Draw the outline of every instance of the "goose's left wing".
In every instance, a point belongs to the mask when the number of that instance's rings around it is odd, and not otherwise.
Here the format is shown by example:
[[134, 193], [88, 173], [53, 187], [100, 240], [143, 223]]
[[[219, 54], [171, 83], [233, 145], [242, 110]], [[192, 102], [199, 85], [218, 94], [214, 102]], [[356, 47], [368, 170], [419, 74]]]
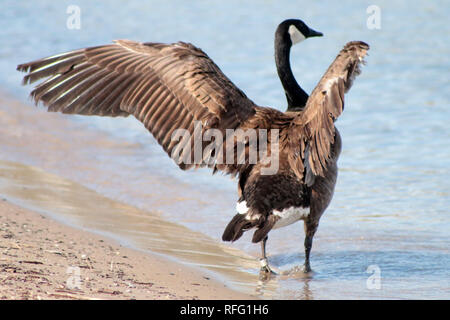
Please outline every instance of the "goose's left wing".
[[369, 45], [361, 41], [353, 41], [347, 43], [330, 66], [311, 94], [304, 109], [294, 120], [294, 124], [291, 128], [290, 137], [290, 142], [291, 149], [289, 161], [299, 177], [303, 179], [305, 167], [315, 176], [323, 176], [329, 160], [331, 156], [331, 146], [334, 142], [335, 134], [335, 129], [334, 122], [344, 110], [344, 95], [351, 87], [355, 77], [360, 74], [360, 64], [364, 62], [363, 59], [369, 49]]

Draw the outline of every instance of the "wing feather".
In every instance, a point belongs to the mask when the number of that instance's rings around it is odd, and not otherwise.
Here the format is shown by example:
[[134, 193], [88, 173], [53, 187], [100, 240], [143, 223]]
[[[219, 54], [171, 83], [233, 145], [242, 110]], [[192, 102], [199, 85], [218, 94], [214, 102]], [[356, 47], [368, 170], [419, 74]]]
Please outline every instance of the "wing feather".
[[335, 129], [334, 122], [344, 110], [344, 95], [351, 87], [355, 77], [360, 74], [360, 64], [364, 62], [363, 60], [369, 47], [366, 43], [359, 41], [354, 41], [346, 44], [319, 82], [311, 94], [304, 109], [296, 116], [290, 129], [290, 146], [291, 150], [288, 158], [297, 175], [304, 179], [305, 169], [312, 172], [306, 172], [307, 180], [311, 182], [313, 176], [324, 176], [325, 171], [332, 156], [332, 146], [335, 140]]
[[[185, 156], [191, 154], [191, 162], [194, 152], [193, 136], [189, 141], [178, 142], [171, 139], [176, 129], [183, 129], [193, 135], [195, 120], [203, 124], [201, 135], [209, 128], [219, 129], [224, 134], [226, 129], [251, 128], [249, 121], [256, 126], [260, 123], [253, 118], [262, 117], [269, 118], [269, 109], [258, 107], [224, 75], [214, 62], [201, 50], [188, 43], [179, 42], [174, 44], [142, 43], [126, 40], [119, 40], [112, 44], [81, 49], [18, 65], [17, 70], [28, 72], [23, 79], [24, 84], [32, 83], [42, 80], [30, 94], [36, 103], [41, 102], [51, 111], [72, 114], [111, 116], [124, 116], [133, 115], [149, 130], [170, 156], [173, 151], [182, 151]], [[229, 173], [236, 174], [245, 166], [221, 164], [218, 166], [212, 154], [204, 154], [202, 163], [178, 163], [184, 169], [196, 166], [213, 166]], [[222, 141], [218, 141], [217, 145], [223, 150], [227, 147], [225, 133]], [[222, 153], [218, 149], [215, 155]]]

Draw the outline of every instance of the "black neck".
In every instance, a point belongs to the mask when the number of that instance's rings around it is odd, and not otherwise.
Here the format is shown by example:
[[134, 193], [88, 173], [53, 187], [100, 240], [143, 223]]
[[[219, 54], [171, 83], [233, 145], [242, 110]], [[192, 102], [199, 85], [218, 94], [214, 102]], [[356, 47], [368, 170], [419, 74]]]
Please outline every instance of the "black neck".
[[290, 39], [283, 39], [283, 37], [276, 33], [275, 40], [275, 58], [277, 70], [279, 77], [285, 91], [286, 96], [288, 104], [288, 111], [298, 110], [299, 108], [303, 108], [306, 104], [308, 98], [308, 94], [301, 88], [295, 79], [291, 69], [290, 62], [290, 51], [292, 44]]

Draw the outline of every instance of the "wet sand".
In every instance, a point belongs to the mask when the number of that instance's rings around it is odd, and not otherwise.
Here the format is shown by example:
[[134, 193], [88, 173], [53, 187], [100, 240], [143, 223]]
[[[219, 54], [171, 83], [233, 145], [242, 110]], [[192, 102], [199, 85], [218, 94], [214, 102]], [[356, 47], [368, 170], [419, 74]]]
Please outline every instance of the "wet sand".
[[17, 206], [1, 197], [0, 202], [0, 299], [226, 299], [255, 299], [253, 297], [234, 291], [199, 270], [187, 267], [158, 256], [144, 253], [124, 247], [112, 240], [61, 224], [45, 216]]

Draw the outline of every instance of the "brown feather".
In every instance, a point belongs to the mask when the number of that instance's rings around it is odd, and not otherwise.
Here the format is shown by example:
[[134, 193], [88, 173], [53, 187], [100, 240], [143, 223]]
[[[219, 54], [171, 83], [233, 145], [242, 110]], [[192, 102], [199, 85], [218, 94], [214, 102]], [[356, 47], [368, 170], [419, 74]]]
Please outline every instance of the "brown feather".
[[[186, 129], [193, 133], [193, 121], [198, 120], [204, 124], [211, 123], [218, 128], [236, 129], [254, 115], [257, 107], [228, 79], [204, 52], [190, 44], [180, 42], [169, 45], [157, 43], [142, 43], [126, 40], [117, 40], [114, 44], [81, 49], [20, 65], [17, 70], [30, 72], [24, 77], [24, 84], [44, 79], [31, 93], [36, 102], [42, 101], [49, 111], [58, 111], [64, 113], [109, 116], [127, 116], [131, 114], [141, 121], [163, 147], [169, 156], [176, 144], [171, 142], [171, 135], [175, 129]], [[239, 170], [240, 166], [233, 165], [225, 170], [231, 172]], [[218, 144], [225, 145], [225, 140]], [[190, 141], [191, 149], [194, 141]]]
[[[343, 111], [344, 107], [344, 93], [349, 90], [355, 77], [360, 74], [359, 64], [363, 63], [363, 59], [369, 47], [366, 43], [359, 41], [354, 41], [346, 44], [319, 82], [311, 94], [303, 111], [299, 112], [294, 121], [294, 125], [291, 126], [289, 136], [292, 141], [290, 145], [293, 150], [288, 152], [304, 154], [304, 142], [309, 144], [308, 160], [306, 159], [308, 166], [314, 175], [319, 176], [324, 176], [325, 171], [331, 158], [331, 151], [335, 133], [334, 121], [338, 118]], [[292, 167], [296, 168], [295, 172], [299, 178], [304, 178], [304, 173], [305, 165], [296, 158], [291, 156], [289, 160]]]

